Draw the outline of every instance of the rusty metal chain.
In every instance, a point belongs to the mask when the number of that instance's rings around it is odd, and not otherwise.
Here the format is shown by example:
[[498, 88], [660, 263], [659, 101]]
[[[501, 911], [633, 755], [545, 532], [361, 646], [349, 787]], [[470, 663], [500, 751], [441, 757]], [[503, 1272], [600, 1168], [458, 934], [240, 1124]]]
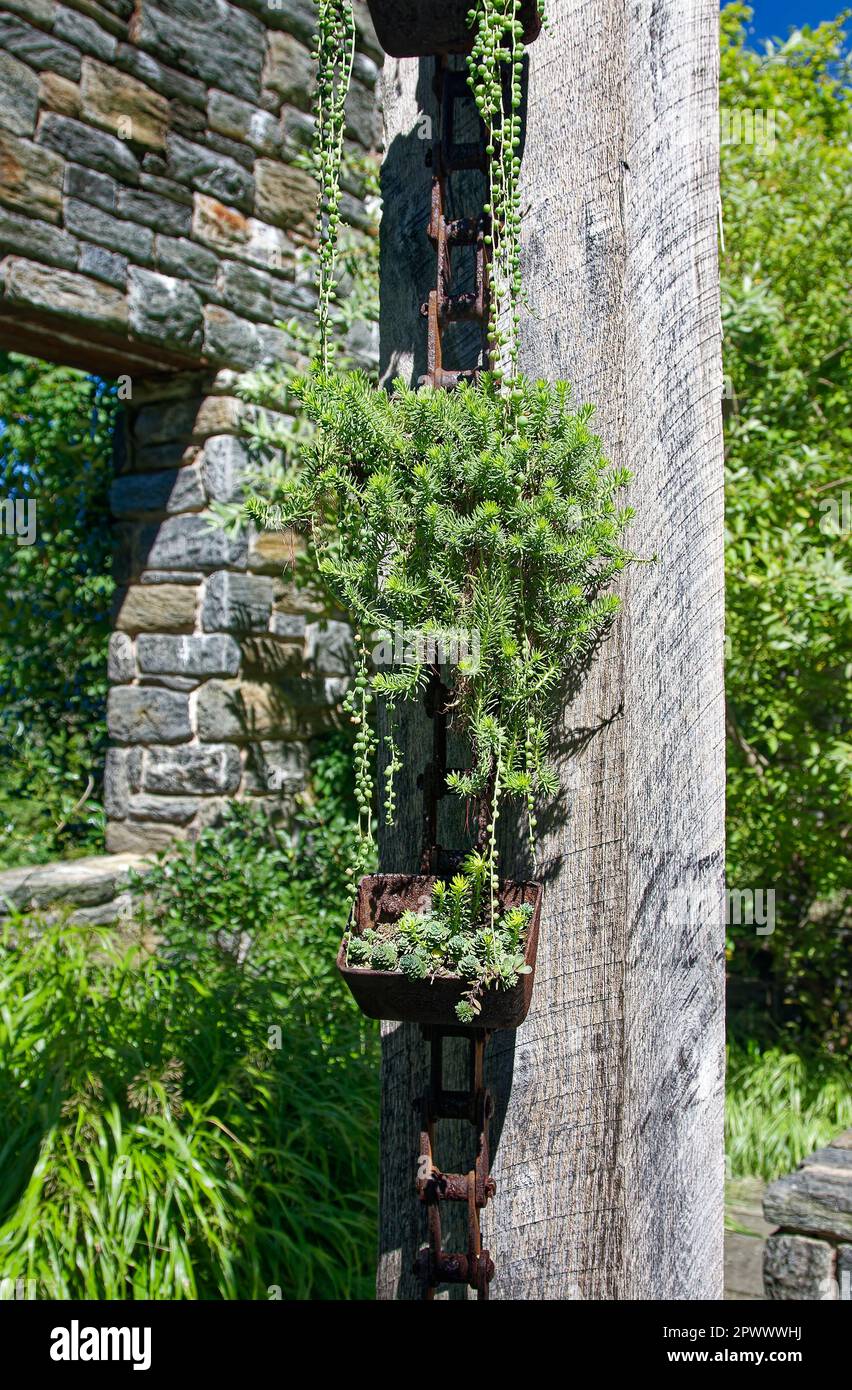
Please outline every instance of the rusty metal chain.
[[[414, 1268], [424, 1287], [424, 1299], [431, 1300], [441, 1284], [466, 1285], [476, 1292], [479, 1300], [487, 1300], [495, 1268], [488, 1251], [481, 1248], [480, 1212], [497, 1190], [490, 1173], [488, 1132], [492, 1105], [490, 1094], [484, 1084], [484, 1054], [488, 1035], [485, 1030], [423, 1028], [431, 1049], [429, 1086], [420, 1101], [421, 1127], [417, 1190], [419, 1198], [427, 1207], [429, 1242], [417, 1255]], [[477, 1135], [474, 1167], [465, 1173], [445, 1173], [435, 1164], [435, 1124], [442, 1119], [468, 1119]], [[445, 1090], [443, 1082], [443, 1041], [450, 1036], [464, 1037], [470, 1046], [469, 1085], [467, 1091]], [[464, 1202], [468, 1215], [468, 1244], [466, 1253], [449, 1253], [442, 1247], [441, 1202]]]
[[[428, 1245], [418, 1253], [414, 1268], [423, 1285], [425, 1299], [431, 1299], [441, 1284], [468, 1285], [481, 1301], [487, 1299], [495, 1265], [481, 1243], [480, 1213], [497, 1189], [489, 1170], [489, 1125], [493, 1102], [484, 1084], [484, 1055], [489, 1033], [468, 1028], [424, 1027], [423, 1033], [430, 1046], [430, 1085], [417, 1103], [421, 1119], [417, 1193], [428, 1215]], [[470, 99], [466, 72], [450, 69], [446, 57], [436, 58], [435, 88], [440, 112], [438, 131], [427, 158], [432, 170], [431, 212], [427, 232], [436, 252], [436, 285], [420, 308], [427, 321], [427, 371], [418, 384], [450, 390], [463, 381], [475, 381], [477, 370], [444, 367], [442, 333], [449, 324], [466, 320], [486, 326], [488, 310], [487, 216], [448, 218], [450, 176], [465, 170], [487, 171], [484, 129], [479, 123], [479, 140], [462, 142], [455, 140], [457, 103]], [[425, 707], [433, 722], [433, 755], [423, 774], [424, 842], [421, 872], [436, 873], [442, 853], [437, 842], [437, 806], [446, 791], [446, 692], [437, 669], [432, 671]], [[465, 1173], [444, 1173], [435, 1163], [435, 1126], [440, 1119], [468, 1119], [476, 1134], [475, 1166]], [[445, 1090], [443, 1080], [443, 1042], [448, 1037], [464, 1037], [470, 1049], [468, 1090]], [[466, 1203], [468, 1238], [466, 1254], [444, 1251], [442, 1242], [441, 1203]], [[453, 250], [464, 247], [473, 247], [473, 290], [453, 291]]]
[[[432, 169], [431, 213], [427, 233], [436, 251], [437, 270], [435, 287], [421, 306], [421, 313], [427, 320], [427, 373], [420, 378], [420, 384], [446, 389], [475, 378], [476, 369], [447, 369], [443, 361], [443, 331], [451, 323], [470, 319], [485, 326], [488, 312], [488, 280], [485, 238], [489, 220], [483, 212], [474, 217], [447, 218], [450, 179], [453, 174], [466, 170], [487, 171], [484, 131], [480, 121], [480, 139], [460, 142], [455, 139], [457, 104], [470, 98], [466, 72], [449, 68], [446, 58], [437, 58], [435, 82], [440, 112], [438, 133], [427, 156]], [[453, 293], [452, 250], [465, 246], [474, 247], [474, 288]]]

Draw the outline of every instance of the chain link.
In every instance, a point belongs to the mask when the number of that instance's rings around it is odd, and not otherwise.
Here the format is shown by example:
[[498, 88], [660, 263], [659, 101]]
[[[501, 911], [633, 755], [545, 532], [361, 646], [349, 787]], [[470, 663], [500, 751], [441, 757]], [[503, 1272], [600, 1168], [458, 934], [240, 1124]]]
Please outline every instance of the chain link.
[[[489, 1170], [489, 1130], [492, 1102], [484, 1083], [484, 1053], [489, 1034], [485, 1030], [433, 1027], [422, 1029], [430, 1047], [430, 1085], [417, 1103], [421, 1118], [417, 1192], [427, 1209], [428, 1245], [418, 1253], [414, 1266], [428, 1301], [441, 1284], [468, 1285], [480, 1300], [487, 1300], [495, 1265], [481, 1243], [480, 1213], [497, 1189]], [[475, 320], [485, 329], [488, 312], [488, 261], [485, 242], [490, 220], [483, 212], [474, 217], [448, 218], [451, 175], [466, 170], [487, 171], [485, 131], [480, 120], [478, 140], [461, 142], [455, 139], [457, 104], [470, 98], [466, 72], [450, 69], [446, 57], [436, 58], [435, 86], [440, 110], [438, 133], [427, 158], [432, 168], [431, 212], [427, 233], [436, 251], [436, 285], [420, 308], [427, 321], [427, 371], [418, 384], [450, 390], [463, 381], [475, 381], [477, 370], [444, 367], [442, 334], [450, 323]], [[434, 672], [432, 697], [426, 706], [434, 722], [433, 759], [424, 776], [424, 872], [435, 872], [440, 852], [437, 845], [437, 803], [446, 788], [446, 714], [439, 674]], [[462, 1174], [442, 1172], [435, 1162], [435, 1126], [440, 1119], [469, 1120], [476, 1135], [475, 1167]], [[468, 1090], [446, 1091], [443, 1082], [443, 1042], [448, 1037], [464, 1037], [470, 1048]], [[445, 1252], [442, 1242], [441, 1203], [450, 1201], [467, 1205], [467, 1253]], [[474, 263], [473, 290], [453, 292], [453, 250], [472, 246]]]
[[[479, 1300], [487, 1299], [495, 1268], [488, 1251], [481, 1248], [480, 1213], [497, 1189], [489, 1170], [488, 1134], [492, 1105], [490, 1094], [484, 1085], [484, 1053], [489, 1034], [485, 1031], [436, 1027], [422, 1030], [431, 1047], [430, 1084], [420, 1100], [421, 1130], [417, 1188], [419, 1198], [428, 1208], [428, 1246], [418, 1253], [414, 1269], [424, 1285], [424, 1298], [431, 1299], [440, 1284], [465, 1284], [475, 1291]], [[441, 1119], [468, 1119], [477, 1135], [475, 1166], [466, 1173], [444, 1173], [435, 1162], [435, 1125]], [[469, 1087], [464, 1091], [445, 1090], [443, 1082], [443, 1044], [446, 1037], [464, 1037], [470, 1048]], [[448, 1252], [443, 1249], [440, 1208], [442, 1202], [463, 1202], [467, 1208], [468, 1241], [466, 1254]]]
[[[483, 212], [474, 217], [447, 218], [452, 174], [467, 170], [487, 171], [484, 128], [479, 120], [479, 138], [474, 141], [457, 141], [455, 137], [458, 103], [471, 100], [466, 73], [449, 68], [446, 58], [437, 58], [435, 84], [439, 102], [439, 129], [427, 158], [432, 168], [431, 210], [427, 233], [436, 251], [436, 285], [420, 308], [427, 321], [427, 371], [418, 384], [450, 390], [461, 382], [475, 379], [476, 369], [445, 368], [443, 358], [443, 332], [450, 323], [475, 320], [484, 328], [488, 312], [488, 280], [485, 238], [490, 221]], [[467, 246], [474, 247], [474, 285], [472, 290], [453, 293], [453, 250]]]

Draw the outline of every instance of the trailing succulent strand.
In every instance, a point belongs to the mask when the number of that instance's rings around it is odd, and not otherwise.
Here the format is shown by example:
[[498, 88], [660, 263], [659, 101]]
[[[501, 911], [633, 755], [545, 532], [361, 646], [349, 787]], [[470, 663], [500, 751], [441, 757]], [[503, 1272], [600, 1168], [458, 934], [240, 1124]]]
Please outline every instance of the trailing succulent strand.
[[[523, 68], [523, 25], [520, 19], [521, 0], [478, 0], [467, 16], [475, 37], [468, 62], [470, 86], [486, 131], [488, 163], [488, 201], [484, 209], [491, 222], [484, 241], [489, 252], [489, 352], [492, 361], [511, 381], [517, 376], [519, 312], [523, 294], [520, 265], [521, 204], [520, 197], [522, 76]], [[544, 0], [538, 0], [539, 13], [544, 21]]]
[[317, 298], [318, 358], [323, 369], [328, 369], [331, 305], [334, 293], [336, 257], [340, 226], [341, 176], [345, 126], [345, 104], [350, 85], [355, 51], [355, 26], [351, 0], [317, 0], [317, 31], [313, 56], [317, 65], [315, 101], [314, 167], [319, 183], [317, 226]]

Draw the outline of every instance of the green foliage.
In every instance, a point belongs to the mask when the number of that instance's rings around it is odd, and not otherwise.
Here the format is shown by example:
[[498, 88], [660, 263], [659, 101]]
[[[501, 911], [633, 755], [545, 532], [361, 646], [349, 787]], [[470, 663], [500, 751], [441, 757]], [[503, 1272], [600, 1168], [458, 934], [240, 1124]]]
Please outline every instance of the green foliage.
[[[488, 198], [483, 211], [491, 220], [484, 239], [489, 252], [489, 348], [493, 362], [514, 378], [517, 373], [519, 312], [522, 295], [520, 260], [521, 214], [520, 184], [524, 49], [522, 42], [524, 27], [519, 18], [522, 0], [476, 0], [468, 16], [475, 35], [468, 62], [469, 84], [485, 128], [488, 160]], [[538, 0], [538, 11], [544, 19], [544, 0]]]
[[[848, 192], [852, 168], [849, 67], [840, 20], [802, 31], [760, 55], [745, 47], [743, 25], [751, 11], [733, 4], [722, 13], [722, 106], [724, 111], [771, 113], [775, 137], [722, 145], [724, 358], [726, 377], [728, 656], [726, 674], [729, 741], [729, 883], [776, 890], [776, 929], [772, 936], [755, 937], [752, 929], [733, 929], [731, 970], [737, 980], [760, 982], [763, 998], [769, 990], [774, 1018], [839, 1048], [850, 1036], [850, 862], [847, 847], [850, 776], [850, 508], [849, 455], [851, 436], [847, 279], [852, 250]], [[730, 138], [738, 133], [730, 116], [725, 127]]]
[[[0, 1103], [5, 1128], [0, 1145], [0, 1266], [6, 1279], [35, 1279], [39, 1298], [348, 1299], [371, 1296], [377, 1154], [377, 1031], [357, 1010], [336, 975], [332, 945], [345, 904], [345, 840], [352, 835], [351, 810], [327, 791], [345, 763], [336, 749], [317, 766], [313, 802], [302, 809], [293, 838], [271, 831], [251, 809], [233, 807], [225, 823], [161, 862], [144, 881], [150, 904], [140, 919], [138, 940], [53, 923], [30, 933], [17, 922], [0, 942]], [[156, 933], [156, 955], [145, 948]]]
[[[510, 397], [489, 377], [451, 393], [396, 386], [392, 394], [375, 391], [365, 377], [314, 374], [298, 382], [295, 392], [316, 432], [302, 450], [299, 468], [287, 477], [271, 504], [255, 502], [251, 509], [264, 525], [299, 525], [310, 529], [322, 580], [358, 626], [362, 665], [348, 704], [360, 734], [358, 798], [365, 837], [372, 837], [372, 764], [376, 748], [368, 717], [374, 692], [389, 705], [421, 698], [431, 659], [417, 650], [392, 671], [384, 669], [383, 641], [399, 626], [446, 652], [466, 633], [470, 648], [448, 671], [453, 724], [471, 743], [470, 769], [448, 779], [456, 795], [485, 799], [491, 853], [502, 793], [522, 797], [534, 832], [533, 796], [554, 786], [546, 754], [557, 684], [566, 663], [580, 664], [608, 626], [619, 602], [605, 587], [629, 559], [618, 538], [631, 512], [617, 507], [616, 497], [629, 475], [607, 468], [598, 438], [589, 427], [591, 407], [570, 410], [568, 385], [520, 380]], [[372, 641], [379, 670], [367, 679], [367, 658]]]
[[831, 1058], [824, 1053], [792, 1054], [776, 1046], [762, 1051], [754, 1041], [743, 1047], [732, 1042], [728, 1050], [726, 1117], [726, 1150], [730, 1178], [758, 1176], [768, 1181], [794, 1169], [808, 1154], [830, 1142], [837, 1134], [852, 1125], [852, 1077], [848, 1060]]
[[439, 977], [462, 978], [469, 986], [455, 1010], [461, 1023], [472, 1023], [481, 1010], [481, 995], [488, 987], [509, 988], [531, 970], [525, 961], [526, 936], [532, 909], [526, 905], [508, 909], [498, 917], [493, 915], [489, 884], [489, 860], [475, 851], [465, 859], [459, 871], [448, 884], [440, 879], [434, 886], [430, 911], [423, 913], [405, 912], [396, 922], [384, 923], [359, 935], [350, 932], [346, 939], [348, 965], [383, 971], [399, 970], [411, 980]]
[[40, 862], [59, 855], [92, 852], [102, 847], [103, 817], [99, 804], [105, 742], [106, 660], [112, 591], [108, 491], [112, 473], [111, 442], [116, 410], [115, 388], [82, 373], [13, 354], [0, 354], [0, 501], [11, 499], [36, 505], [36, 536], [33, 545], [18, 545], [10, 535], [0, 536], [0, 860], [5, 865]]
[[314, 105], [315, 109], [314, 163], [319, 182], [318, 221], [317, 288], [318, 293], [317, 324], [319, 339], [319, 361], [324, 370], [329, 366], [330, 308], [335, 288], [335, 264], [340, 221], [341, 179], [345, 126], [345, 104], [351, 80], [355, 48], [355, 24], [351, 0], [317, 0], [317, 32], [314, 51], [317, 67]]

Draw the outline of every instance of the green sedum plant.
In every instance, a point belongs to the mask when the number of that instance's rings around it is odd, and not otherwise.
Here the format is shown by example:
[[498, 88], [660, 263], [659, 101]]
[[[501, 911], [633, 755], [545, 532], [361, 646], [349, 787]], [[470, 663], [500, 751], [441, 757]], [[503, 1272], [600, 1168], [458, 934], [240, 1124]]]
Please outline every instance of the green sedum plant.
[[481, 1010], [481, 997], [486, 988], [512, 988], [520, 976], [531, 972], [525, 960], [525, 944], [532, 909], [528, 904], [510, 908], [492, 922], [490, 918], [490, 888], [489, 861], [476, 851], [465, 859], [459, 872], [447, 883], [440, 879], [434, 884], [430, 911], [423, 913], [405, 912], [396, 922], [365, 929], [360, 935], [350, 931], [346, 939], [346, 965], [382, 971], [398, 971], [412, 981], [441, 977], [460, 978], [466, 982], [465, 993], [455, 1008], [460, 1023], [472, 1024]]

